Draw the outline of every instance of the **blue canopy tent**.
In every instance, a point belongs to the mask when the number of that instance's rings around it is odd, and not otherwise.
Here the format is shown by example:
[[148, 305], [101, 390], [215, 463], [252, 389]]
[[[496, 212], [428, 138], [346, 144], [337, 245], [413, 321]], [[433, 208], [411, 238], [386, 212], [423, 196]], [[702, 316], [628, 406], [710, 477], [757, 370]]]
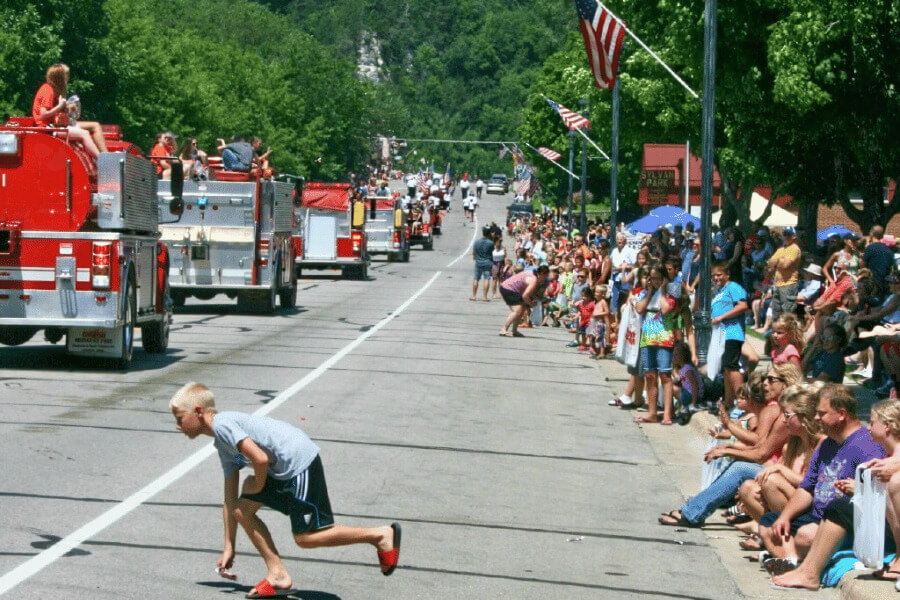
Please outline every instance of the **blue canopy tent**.
[[842, 237], [847, 234], [859, 235], [858, 234], [841, 225], [834, 225], [827, 228], [817, 231], [817, 242], [824, 242], [832, 235], [838, 235]]
[[677, 224], [684, 226], [689, 222], [693, 222], [696, 230], [699, 231], [700, 225], [700, 219], [691, 215], [680, 208], [676, 206], [664, 205], [651, 210], [648, 214], [625, 227], [633, 233], [651, 233], [662, 227], [671, 227]]

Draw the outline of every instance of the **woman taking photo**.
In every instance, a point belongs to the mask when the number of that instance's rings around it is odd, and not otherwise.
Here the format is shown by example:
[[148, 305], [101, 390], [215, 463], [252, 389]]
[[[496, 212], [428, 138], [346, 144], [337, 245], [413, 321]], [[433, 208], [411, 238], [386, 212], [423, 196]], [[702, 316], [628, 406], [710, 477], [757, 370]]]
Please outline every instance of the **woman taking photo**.
[[[671, 377], [672, 361], [672, 351], [675, 339], [675, 319], [676, 301], [667, 291], [667, 271], [662, 265], [657, 264], [650, 267], [649, 284], [646, 296], [636, 304], [635, 310], [643, 315], [640, 344], [640, 359], [644, 375], [648, 407], [648, 414], [634, 420], [638, 423], [660, 423], [664, 425], [671, 425], [674, 414], [672, 381]], [[658, 416], [657, 398], [660, 385], [663, 392], [663, 417], [661, 421]]]

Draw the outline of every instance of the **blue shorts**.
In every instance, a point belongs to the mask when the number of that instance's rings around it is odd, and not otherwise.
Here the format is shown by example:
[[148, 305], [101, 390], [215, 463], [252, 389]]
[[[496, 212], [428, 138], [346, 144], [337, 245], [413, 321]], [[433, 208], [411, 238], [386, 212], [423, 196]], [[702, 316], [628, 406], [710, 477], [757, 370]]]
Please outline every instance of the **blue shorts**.
[[671, 372], [672, 352], [672, 348], [652, 346], [645, 346], [640, 348], [640, 360], [642, 367], [642, 371], [646, 373], [654, 371], [658, 372], [667, 373]]
[[492, 274], [492, 266], [480, 267], [476, 263], [473, 270], [474, 276], [474, 280], [478, 281], [482, 278], [491, 278]]
[[[812, 511], [808, 511], [799, 515], [790, 522], [790, 533], [793, 537], [802, 526], [809, 524], [818, 524], [822, 520], [813, 516]], [[780, 512], [767, 512], [760, 518], [759, 525], [766, 527], [772, 527], [780, 515]]]

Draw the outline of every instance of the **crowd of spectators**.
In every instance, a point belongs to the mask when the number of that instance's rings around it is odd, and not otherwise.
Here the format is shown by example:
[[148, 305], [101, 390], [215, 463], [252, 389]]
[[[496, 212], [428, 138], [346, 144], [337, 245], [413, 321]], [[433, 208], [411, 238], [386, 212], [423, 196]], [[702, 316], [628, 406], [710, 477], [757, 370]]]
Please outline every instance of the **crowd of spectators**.
[[[718, 416], [719, 426], [709, 429], [710, 448], [703, 459], [708, 476], [702, 490], [680, 507], [659, 516], [660, 525], [698, 528], [718, 509], [727, 509], [728, 521], [746, 533], [740, 548], [754, 551], [776, 587], [817, 589], [835, 551], [852, 548], [854, 475], [861, 464], [887, 486], [885, 546], [889, 555], [900, 538], [900, 403], [896, 398], [900, 371], [900, 282], [894, 252], [895, 240], [876, 225], [867, 237], [851, 234], [831, 236], [815, 247], [804, 248], [792, 226], [771, 231], [764, 226], [745, 238], [738, 229], [713, 230], [711, 249], [711, 338], [709, 347], [699, 349], [692, 322], [697, 315], [702, 245], [692, 226], [661, 229], [645, 237], [613, 232], [601, 222], [570, 234], [550, 215], [514, 218], [508, 225], [510, 259], [498, 252], [499, 289], [511, 310], [500, 335], [520, 336], [519, 327], [567, 326], [573, 334], [569, 346], [599, 359], [612, 354], [627, 365], [630, 377], [625, 389], [608, 404], [641, 412], [634, 421], [644, 424], [686, 423], [699, 411], [708, 410]], [[873, 406], [868, 426], [862, 425], [856, 394], [844, 382], [865, 386], [884, 399]], [[874, 576], [894, 580], [900, 575], [900, 560], [893, 559]], [[764, 347], [762, 359], [747, 336], [755, 336]], [[485, 230], [484, 259], [492, 245]], [[697, 361], [706, 349], [707, 365]]]

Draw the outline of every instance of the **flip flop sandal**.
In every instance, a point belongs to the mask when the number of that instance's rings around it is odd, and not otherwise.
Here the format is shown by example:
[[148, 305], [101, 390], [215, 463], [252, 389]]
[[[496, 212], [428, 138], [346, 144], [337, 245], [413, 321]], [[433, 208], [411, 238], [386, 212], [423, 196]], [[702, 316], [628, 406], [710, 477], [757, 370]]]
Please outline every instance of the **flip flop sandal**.
[[[703, 525], [694, 524], [685, 520], [678, 510], [673, 510], [658, 516], [658, 522], [660, 525], [674, 527], [699, 528]], [[666, 519], [672, 519], [670, 521]]]
[[383, 576], [388, 576], [392, 574], [396, 568], [398, 564], [401, 540], [401, 527], [399, 523], [395, 522], [390, 525], [393, 530], [393, 549], [386, 551], [377, 551], [378, 560], [381, 567], [387, 567], [387, 569], [382, 571]]
[[892, 581], [900, 581], [900, 572], [884, 568], [872, 572], [872, 577], [879, 580]]
[[739, 525], [748, 522], [752, 520], [751, 516], [745, 513], [740, 513], [736, 515], [729, 515], [725, 520], [727, 524], [734, 525]]
[[263, 579], [249, 592], [247, 593], [245, 597], [251, 599], [266, 599], [283, 597], [292, 593], [293, 589], [275, 589], [267, 579]]

